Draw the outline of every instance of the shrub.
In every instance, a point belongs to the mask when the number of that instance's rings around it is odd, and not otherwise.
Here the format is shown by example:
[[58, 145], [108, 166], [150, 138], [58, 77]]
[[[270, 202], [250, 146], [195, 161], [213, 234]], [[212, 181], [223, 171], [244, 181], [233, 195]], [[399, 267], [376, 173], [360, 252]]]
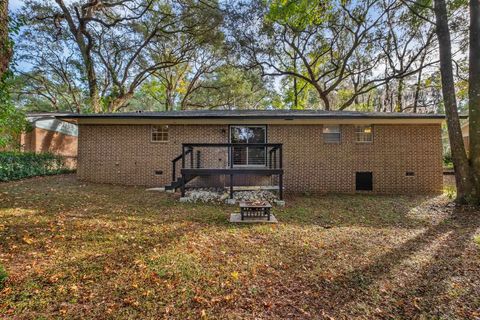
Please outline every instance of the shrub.
[[29, 177], [45, 175], [50, 175], [68, 172], [71, 171], [66, 168], [62, 157], [54, 155], [50, 153], [30, 153], [8, 152], [0, 152], [0, 181], [5, 181], [16, 180]]
[[443, 164], [444, 168], [449, 169], [453, 169], [453, 161], [452, 157], [450, 153], [445, 153], [443, 157]]
[[4, 267], [0, 264], [0, 289], [2, 289], [6, 280], [7, 280], [8, 276], [8, 275]]

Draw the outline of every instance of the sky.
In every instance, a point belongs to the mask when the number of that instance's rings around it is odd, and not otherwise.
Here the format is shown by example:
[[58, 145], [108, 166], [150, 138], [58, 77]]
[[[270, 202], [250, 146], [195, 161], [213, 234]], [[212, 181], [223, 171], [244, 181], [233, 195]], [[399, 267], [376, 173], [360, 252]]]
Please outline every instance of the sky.
[[13, 11], [17, 10], [18, 9], [22, 6], [23, 2], [23, 0], [9, 0], [9, 9]]

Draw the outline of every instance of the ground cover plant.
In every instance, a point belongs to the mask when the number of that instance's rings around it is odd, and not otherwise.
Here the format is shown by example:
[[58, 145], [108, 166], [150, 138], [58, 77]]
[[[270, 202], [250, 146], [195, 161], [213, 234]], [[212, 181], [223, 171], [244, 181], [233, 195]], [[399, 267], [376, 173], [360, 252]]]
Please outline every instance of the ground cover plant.
[[474, 319], [480, 317], [480, 216], [476, 210], [455, 208], [445, 196], [378, 196], [360, 195], [288, 196], [286, 208], [275, 208], [274, 213], [281, 222], [276, 225], [231, 225], [226, 220], [233, 207], [207, 204], [181, 204], [170, 194], [147, 192], [144, 188], [80, 183], [71, 174], [36, 178], [0, 184], [0, 261], [8, 275], [0, 294], [0, 318], [33, 319], [139, 319], [286, 319], [433, 319]]

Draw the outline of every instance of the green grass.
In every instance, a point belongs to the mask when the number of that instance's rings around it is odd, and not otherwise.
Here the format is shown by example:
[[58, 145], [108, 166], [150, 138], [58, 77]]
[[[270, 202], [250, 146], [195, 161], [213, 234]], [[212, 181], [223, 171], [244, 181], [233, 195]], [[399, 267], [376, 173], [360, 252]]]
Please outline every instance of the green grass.
[[0, 264], [0, 289], [2, 289], [3, 288], [5, 283], [8, 278], [8, 274], [3, 265]]
[[0, 292], [0, 318], [50, 319], [63, 318], [142, 319], [207, 319], [345, 318], [476, 318], [480, 305], [476, 295], [480, 282], [480, 258], [477, 245], [480, 220], [477, 213], [444, 206], [451, 201], [446, 196], [426, 196], [310, 195], [286, 197], [286, 208], [275, 208], [274, 213], [281, 223], [274, 225], [231, 225], [227, 216], [236, 209], [228, 206], [208, 204], [183, 204], [170, 194], [146, 192], [144, 188], [78, 183], [72, 175], [37, 178], [0, 184], [0, 262], [9, 273]]

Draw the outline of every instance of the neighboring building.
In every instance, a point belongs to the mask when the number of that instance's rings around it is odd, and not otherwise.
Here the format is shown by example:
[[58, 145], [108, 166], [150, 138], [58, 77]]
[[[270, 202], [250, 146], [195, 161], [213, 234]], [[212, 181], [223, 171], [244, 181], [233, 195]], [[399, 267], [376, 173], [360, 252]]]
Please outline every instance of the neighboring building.
[[34, 152], [38, 153], [45, 152], [50, 152], [64, 157], [68, 167], [72, 168], [76, 167], [78, 138], [78, 129], [77, 125], [57, 119], [56, 116], [60, 117], [67, 114], [63, 113], [28, 113], [27, 118], [31, 128], [25, 133], [21, 135], [20, 140], [21, 150], [25, 152]]
[[440, 193], [442, 189], [442, 154], [441, 125], [444, 119], [444, 115], [401, 113], [375, 113], [279, 110], [247, 111], [206, 111], [148, 112], [84, 115], [67, 115], [59, 118], [79, 124], [78, 179], [87, 181], [116, 184], [177, 187], [190, 186], [224, 186], [237, 185], [278, 185], [287, 192], [346, 193], [365, 192], [399, 194]]
[[469, 124], [467, 121], [462, 127], [462, 135], [465, 147], [465, 150], [469, 151]]

